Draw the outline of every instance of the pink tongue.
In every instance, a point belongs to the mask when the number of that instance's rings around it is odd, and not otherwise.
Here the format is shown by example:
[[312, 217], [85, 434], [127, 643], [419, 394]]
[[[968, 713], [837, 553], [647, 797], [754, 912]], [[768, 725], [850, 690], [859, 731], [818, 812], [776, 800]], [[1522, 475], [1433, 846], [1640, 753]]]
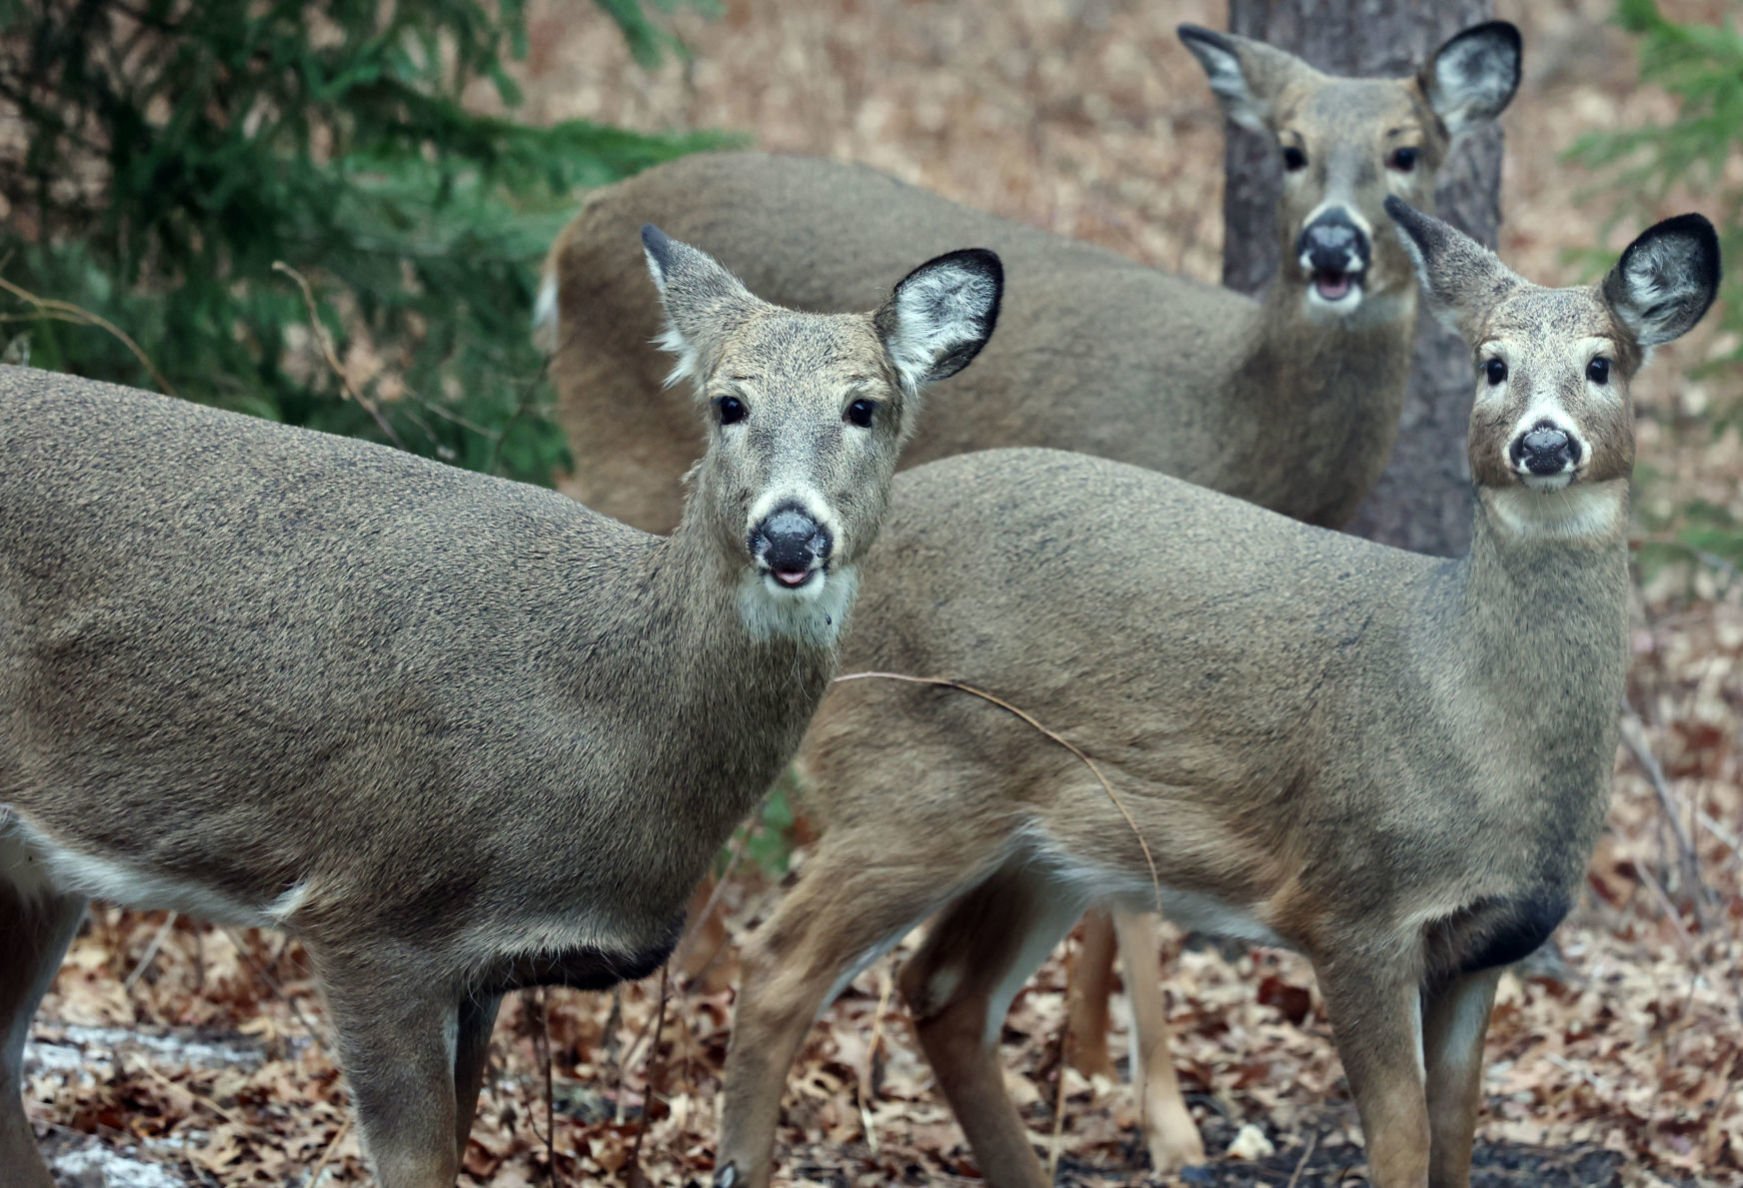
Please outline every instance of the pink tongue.
[[782, 571], [776, 570], [774, 574], [777, 581], [784, 586], [795, 587], [804, 584], [809, 575], [809, 570], [795, 571]]
[[1318, 273], [1315, 279], [1316, 286], [1320, 295], [1327, 300], [1339, 300], [1349, 292], [1351, 285], [1348, 273]]

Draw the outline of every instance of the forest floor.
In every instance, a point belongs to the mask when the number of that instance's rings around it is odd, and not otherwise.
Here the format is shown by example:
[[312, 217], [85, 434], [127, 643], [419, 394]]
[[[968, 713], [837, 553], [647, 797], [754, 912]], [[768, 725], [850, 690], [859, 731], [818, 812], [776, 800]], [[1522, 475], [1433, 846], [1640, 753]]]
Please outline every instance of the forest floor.
[[[1199, 0], [728, 0], [719, 18], [676, 17], [694, 59], [643, 72], [593, 5], [533, 0], [533, 53], [524, 71], [530, 119], [586, 117], [648, 129], [703, 126], [752, 132], [758, 146], [864, 160], [967, 203], [1106, 245], [1164, 268], [1215, 281], [1220, 261], [1221, 121], [1199, 70], [1172, 33], [1177, 21], [1222, 25], [1222, 7]], [[1487, 1047], [1478, 1185], [1743, 1184], [1743, 729], [1743, 598], [1734, 571], [1669, 565], [1646, 576], [1635, 614], [1634, 663], [1611, 822], [1592, 864], [1587, 896], [1558, 934], [1558, 957], [1504, 979]], [[298, 947], [279, 936], [216, 929], [158, 915], [94, 910], [38, 1020], [26, 1062], [30, 1112], [65, 1184], [138, 1188], [361, 1183], [364, 1172], [316, 996]], [[661, 1024], [658, 978], [613, 995], [534, 994], [506, 1003], [489, 1087], [464, 1165], [476, 1183], [706, 1183], [733, 993], [673, 980]], [[1310, 971], [1301, 958], [1264, 949], [1184, 948], [1171, 938], [1163, 970], [1179, 1074], [1214, 1159], [1168, 1184], [1301, 1186], [1362, 1183], [1359, 1133]], [[978, 1184], [972, 1157], [919, 1056], [891, 981], [901, 951], [865, 972], [813, 1029], [789, 1080], [777, 1154], [785, 1181], [802, 1185]], [[1666, 94], [1636, 85], [1634, 56], [1599, 0], [1498, 5], [1526, 33], [1527, 80], [1508, 116], [1501, 255], [1532, 279], [1575, 278], [1566, 248], [1623, 245], [1634, 224], [1601, 236], [1607, 201], [1559, 155], [1581, 132], [1661, 121], [1673, 110]], [[1145, 1183], [1130, 1092], [1060, 1067], [1065, 978], [1057, 953], [1016, 1001], [1002, 1035], [1010, 1083], [1043, 1153], [1056, 1153], [1061, 1184]], [[1743, 442], [1710, 432], [1704, 414], [1740, 391], [1686, 373], [1723, 346], [1709, 328], [1660, 352], [1639, 387], [1643, 525], [1699, 499], [1743, 512]], [[720, 900], [734, 936], [755, 925], [780, 895], [781, 880], [743, 864]], [[1718, 20], [1723, 0], [1665, 4], [1675, 18]], [[729, 948], [715, 968], [729, 987], [737, 971]]]

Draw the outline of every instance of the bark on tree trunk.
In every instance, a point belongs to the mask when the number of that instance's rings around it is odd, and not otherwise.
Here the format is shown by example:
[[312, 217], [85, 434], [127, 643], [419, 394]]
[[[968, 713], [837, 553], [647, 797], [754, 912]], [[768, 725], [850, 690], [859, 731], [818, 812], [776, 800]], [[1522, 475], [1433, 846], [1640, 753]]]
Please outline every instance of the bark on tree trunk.
[[[1387, 469], [1348, 529], [1371, 539], [1419, 551], [1448, 555], [1463, 553], [1469, 542], [1470, 482], [1465, 442], [1472, 388], [1466, 344], [1425, 315], [1418, 326], [1411, 378], [1397, 444]], [[1333, 5], [1320, 0], [1230, 0], [1230, 31], [1288, 49], [1319, 69], [1343, 75], [1406, 76], [1452, 34], [1493, 17], [1492, 0], [1361, 0]], [[1247, 293], [1258, 289], [1276, 272], [1278, 245], [1275, 210], [1281, 174], [1276, 147], [1270, 139], [1230, 125], [1226, 153], [1224, 284]], [[1499, 192], [1502, 139], [1498, 126], [1465, 137], [1440, 172], [1436, 192], [1437, 214], [1492, 247], [1500, 219]]]

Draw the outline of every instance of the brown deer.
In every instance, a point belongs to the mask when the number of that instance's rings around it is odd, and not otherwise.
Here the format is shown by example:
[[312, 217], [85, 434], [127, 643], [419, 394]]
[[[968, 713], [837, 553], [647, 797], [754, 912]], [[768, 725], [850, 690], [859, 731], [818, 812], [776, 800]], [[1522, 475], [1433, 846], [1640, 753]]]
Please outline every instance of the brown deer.
[[[979, 398], [935, 403], [905, 465], [998, 446], [1052, 446], [1164, 471], [1317, 525], [1342, 526], [1380, 474], [1391, 451], [1407, 380], [1417, 304], [1409, 258], [1390, 235], [1375, 236], [1389, 194], [1427, 209], [1438, 173], [1457, 137], [1496, 118], [1519, 84], [1522, 43], [1514, 25], [1491, 21], [1455, 35], [1410, 79], [1354, 79], [1331, 76], [1272, 46], [1190, 25], [1180, 29], [1229, 119], [1275, 138], [1285, 174], [1278, 214], [1284, 269], [1258, 299], [1147, 268], [1105, 250], [968, 209], [869, 169], [824, 160], [745, 153], [697, 155], [657, 167], [595, 195], [551, 248], [536, 318], [576, 465], [566, 491], [647, 531], [666, 531], [678, 513], [682, 476], [701, 447], [682, 400], [648, 398], [662, 377], [655, 359], [636, 349], [659, 325], [625, 235], [649, 216], [714, 252], [758, 291], [798, 308], [855, 309], [876, 300], [869, 278], [920, 252], [969, 241], [989, 244], [1021, 280], [1007, 296], [999, 335], [973, 369], [950, 383]], [[1202, 1157], [1202, 1146], [1165, 1064], [1160, 998], [1137, 1003], [1148, 1146], [1159, 1171]], [[1079, 999], [1102, 1008], [1080, 1014], [1077, 1030], [1105, 1060], [1106, 973]], [[1146, 970], [1157, 962], [1155, 938], [1127, 963]], [[694, 949], [703, 960], [725, 938], [718, 935]]]
[[1021, 280], [1007, 295], [999, 335], [973, 369], [951, 383], [983, 398], [938, 404], [926, 412], [926, 432], [903, 459], [908, 465], [982, 448], [1035, 445], [1075, 450], [1171, 473], [1307, 521], [1335, 525], [1345, 521], [1387, 461], [1403, 397], [1417, 301], [1409, 260], [1389, 236], [1374, 237], [1388, 194], [1425, 207], [1454, 139], [1500, 113], [1519, 82], [1520, 39], [1513, 25], [1493, 21], [1452, 37], [1412, 79], [1352, 79], [1325, 75], [1284, 51], [1236, 36], [1184, 25], [1179, 35], [1203, 65], [1229, 119], [1275, 137], [1285, 170], [1279, 214], [1285, 268], [1259, 299], [1147, 268], [1111, 252], [966, 208], [866, 168], [818, 159], [745, 153], [699, 154], [667, 163], [596, 193], [548, 254], [537, 321], [576, 465], [567, 489], [588, 504], [649, 531], [668, 530], [680, 510], [681, 480], [703, 445], [680, 398], [649, 398], [664, 373], [639, 345], [658, 332], [659, 316], [625, 238], [647, 217], [711, 252], [756, 291], [797, 309], [864, 309], [879, 298], [869, 277], [898, 270], [913, 252], [985, 242]]
[[874, 314], [794, 313], [759, 300], [708, 256], [648, 227], [641, 238], [668, 317], [664, 339], [695, 388], [709, 439], [676, 530], [657, 538], [612, 521], [557, 493], [438, 465], [400, 452], [67, 376], [0, 367], [0, 1085], [0, 1160], [8, 1184], [51, 1185], [20, 1101], [21, 1058], [29, 1022], [91, 897], [290, 931], [305, 942], [326, 998], [368, 1154], [383, 1188], [444, 1188], [454, 1182], [479, 1090], [500, 995], [536, 983], [599, 989], [656, 969], [675, 942], [685, 898], [728, 833], [788, 763], [836, 665], [836, 646], [922, 387], [967, 365], [993, 330], [1003, 279], [996, 255], [976, 249], [940, 257], [910, 273]]
[[1457, 561], [1421, 556], [1310, 526], [1152, 471], [1046, 450], [990, 451], [941, 461], [899, 476], [843, 667], [954, 679], [1002, 697], [1060, 732], [1102, 768], [1124, 811], [1078, 759], [1002, 709], [961, 691], [871, 679], [843, 684], [826, 699], [801, 751], [825, 832], [791, 892], [749, 942], [727, 1067], [716, 1185], [766, 1186], [783, 1079], [802, 1037], [835, 991], [924, 918], [936, 921], [899, 978], [925, 1053], [990, 1185], [1041, 1188], [1047, 1181], [1001, 1079], [996, 1044], [1009, 1001], [1087, 905], [1110, 900], [1145, 911], [1159, 893], [1172, 917], [1210, 931], [1298, 949], [1312, 960], [1362, 1124], [1373, 1181], [1382, 1188], [1466, 1186], [1480, 1096], [1482, 1044], [1499, 969], [1537, 948], [1570, 908], [1606, 812], [1626, 661], [1629, 482], [1634, 453], [1630, 383], [1651, 347], [1685, 333], [1707, 310], [1719, 280], [1718, 240], [1706, 219], [1688, 214], [1646, 230], [1598, 287], [1551, 289], [1527, 283], [1464, 235], [1392, 198], [1387, 205], [1417, 261], [1426, 295], [1472, 345], [1475, 397], [1467, 448], [1476, 488], [1472, 550]]

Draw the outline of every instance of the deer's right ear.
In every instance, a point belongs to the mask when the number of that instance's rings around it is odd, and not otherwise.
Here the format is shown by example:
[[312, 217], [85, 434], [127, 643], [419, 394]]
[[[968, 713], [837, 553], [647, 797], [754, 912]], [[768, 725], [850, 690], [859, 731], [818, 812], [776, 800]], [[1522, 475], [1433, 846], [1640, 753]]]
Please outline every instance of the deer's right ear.
[[707, 253], [665, 235], [660, 229], [650, 224], [643, 227], [641, 235], [645, 258], [666, 314], [666, 325], [656, 343], [678, 359], [666, 382], [668, 386], [697, 375], [710, 338], [731, 330], [758, 301], [736, 278]]
[[1186, 48], [1198, 59], [1228, 120], [1259, 133], [1270, 130], [1274, 99], [1291, 75], [1312, 69], [1294, 55], [1257, 41], [1184, 23], [1176, 31]]
[[1383, 205], [1398, 227], [1400, 238], [1411, 257], [1430, 308], [1435, 315], [1470, 341], [1475, 339], [1485, 314], [1521, 281], [1495, 254], [1449, 224], [1419, 211], [1395, 196], [1389, 196]]
[[904, 385], [911, 390], [952, 375], [966, 367], [989, 339], [996, 324], [1002, 294], [1003, 272], [1000, 257], [987, 249], [967, 249], [944, 254], [918, 267], [898, 284], [887, 302], [874, 315], [874, 325]]

